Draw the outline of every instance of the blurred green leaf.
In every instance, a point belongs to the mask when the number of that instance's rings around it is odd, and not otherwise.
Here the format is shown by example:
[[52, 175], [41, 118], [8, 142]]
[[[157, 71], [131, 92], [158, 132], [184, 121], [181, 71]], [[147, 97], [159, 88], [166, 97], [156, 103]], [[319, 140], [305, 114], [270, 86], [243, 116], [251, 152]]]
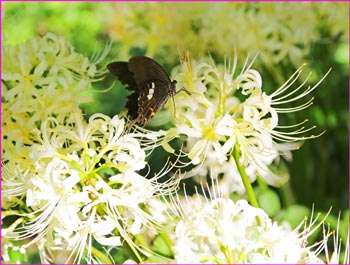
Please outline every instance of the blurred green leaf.
[[259, 205], [269, 216], [273, 218], [273, 217], [277, 215], [281, 208], [281, 203], [279, 197], [276, 192], [271, 189], [263, 189], [265, 190], [258, 191], [256, 194]]
[[161, 236], [157, 236], [153, 243], [153, 250], [158, 253], [165, 256], [171, 256], [172, 254], [172, 252], [165, 240]]
[[298, 226], [305, 217], [309, 217], [311, 215], [311, 211], [308, 207], [301, 205], [291, 205], [285, 210], [281, 213], [281, 221], [286, 221], [294, 228]]
[[345, 44], [340, 44], [338, 48], [337, 47], [335, 54], [334, 52], [334, 57], [335, 61], [341, 64], [343, 64], [347, 69], [346, 65], [347, 66], [349, 62], [349, 45]]

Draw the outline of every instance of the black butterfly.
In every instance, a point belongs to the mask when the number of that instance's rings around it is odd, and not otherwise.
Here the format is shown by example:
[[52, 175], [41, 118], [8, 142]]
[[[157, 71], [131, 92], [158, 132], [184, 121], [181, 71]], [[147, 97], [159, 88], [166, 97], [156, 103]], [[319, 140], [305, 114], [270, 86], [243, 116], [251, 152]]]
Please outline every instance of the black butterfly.
[[176, 94], [176, 88], [177, 80], [171, 81], [167, 73], [157, 62], [150, 58], [143, 56], [132, 57], [128, 62], [113, 62], [107, 65], [108, 70], [114, 75], [117, 76], [120, 81], [123, 85], [128, 85], [128, 89], [135, 92], [128, 96], [128, 100], [125, 107], [128, 109], [128, 113], [133, 119], [128, 127], [132, 127], [135, 123], [143, 127], [147, 125], [148, 121], [164, 106], [168, 99]]

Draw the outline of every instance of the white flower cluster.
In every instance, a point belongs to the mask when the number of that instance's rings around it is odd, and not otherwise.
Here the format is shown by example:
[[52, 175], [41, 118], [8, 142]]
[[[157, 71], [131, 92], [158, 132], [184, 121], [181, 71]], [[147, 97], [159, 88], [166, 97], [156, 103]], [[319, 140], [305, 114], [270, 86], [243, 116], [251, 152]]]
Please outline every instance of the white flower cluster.
[[[141, 170], [147, 169], [147, 154], [161, 144], [170, 150], [169, 139], [185, 136], [184, 148], [192, 164], [198, 167], [192, 173], [205, 176], [210, 172], [214, 178], [223, 173], [231, 185], [223, 195], [233, 191], [242, 191], [242, 182], [238, 175], [238, 166], [245, 166], [252, 182], [258, 173], [270, 184], [277, 185], [280, 180], [270, 169], [271, 163], [281, 155], [296, 147], [302, 133], [309, 130], [300, 128], [301, 123], [284, 132], [278, 124], [278, 113], [301, 110], [311, 105], [311, 100], [292, 109], [281, 108], [280, 104], [292, 102], [307, 95], [320, 83], [300, 93], [306, 81], [294, 90], [289, 90], [299, 77], [301, 68], [283, 85], [269, 96], [262, 92], [262, 79], [257, 71], [244, 66], [239, 76], [234, 77], [237, 58], [221, 67], [210, 63], [192, 63], [185, 61], [178, 80], [192, 94], [180, 93], [175, 96], [176, 112], [175, 127], [167, 131], [154, 132], [138, 128], [128, 129], [123, 118], [94, 114], [86, 122], [79, 108], [80, 98], [76, 93], [89, 88], [97, 71], [95, 65], [74, 51], [71, 45], [60, 38], [50, 34], [42, 38], [36, 38], [21, 46], [5, 48], [4, 73], [3, 166], [2, 201], [3, 217], [17, 218], [1, 230], [5, 244], [3, 255], [5, 261], [12, 261], [10, 257], [11, 248], [25, 254], [25, 249], [35, 244], [39, 247], [42, 263], [112, 263], [115, 257], [111, 253], [117, 249], [127, 252], [126, 263], [138, 262], [219, 263], [303, 263], [322, 262], [306, 243], [306, 239], [315, 230], [313, 221], [300, 233], [284, 225], [279, 225], [268, 218], [262, 209], [252, 207], [245, 201], [234, 202], [221, 196], [201, 197], [182, 196], [176, 193], [180, 178], [170, 170], [189, 165], [179, 160], [166, 164], [158, 173], [141, 175]], [[167, 244], [168, 252], [166, 256], [153, 252], [160, 239]], [[330, 234], [318, 246], [322, 250]], [[11, 245], [13, 241], [21, 241], [21, 247]], [[167, 180], [159, 181], [166, 174]]]
[[[18, 217], [17, 221], [3, 231], [3, 235], [12, 240], [28, 240], [21, 248], [25, 249], [34, 243], [42, 247], [41, 256], [43, 263], [56, 262], [49, 253], [53, 251], [68, 251], [65, 262], [101, 262], [100, 256], [91, 253], [94, 241], [107, 248], [121, 246], [125, 241], [136, 254], [141, 251], [131, 238], [146, 227], [151, 230], [155, 222], [154, 218], [147, 212], [145, 205], [156, 195], [169, 193], [176, 189], [179, 179], [170, 178], [164, 184], [156, 181], [170, 170], [166, 165], [159, 174], [147, 178], [136, 173], [146, 166], [146, 151], [157, 139], [160, 133], [150, 133], [146, 135], [140, 132], [127, 133], [124, 120], [116, 116], [111, 118], [102, 114], [95, 114], [85, 121], [79, 109], [78, 91], [89, 88], [92, 77], [97, 67], [81, 55], [73, 52], [73, 47], [62, 38], [50, 34], [42, 38], [34, 38], [22, 46], [5, 48], [4, 78], [6, 85], [4, 96], [4, 105], [5, 117], [2, 124], [4, 129], [3, 140], [4, 144], [2, 164], [4, 169], [2, 191], [4, 216], [13, 215]], [[25, 213], [10, 210], [22, 198], [26, 198], [20, 206], [26, 209]], [[15, 67], [15, 60], [19, 60], [19, 64]]]
[[89, 61], [89, 59], [74, 51], [74, 47], [66, 40], [62, 37], [58, 37], [53, 34], [49, 33], [42, 37], [33, 38], [21, 45], [15, 46], [3, 46], [2, 79], [5, 83], [3, 87], [3, 104], [5, 112], [4, 122], [16, 121], [18, 123], [23, 123], [32, 125], [37, 123], [45, 117], [56, 116], [61, 122], [68, 113], [77, 110], [80, 103], [88, 101], [81, 92], [88, 90], [91, 86], [91, 83], [98, 72], [95, 64]]
[[[156, 181], [159, 176], [148, 179], [135, 172], [145, 167], [145, 152], [141, 147], [138, 140], [129, 134], [124, 134], [124, 121], [115, 116], [111, 119], [101, 114], [91, 116], [87, 124], [79, 114], [66, 125], [58, 124], [56, 120], [52, 118], [42, 123], [37, 142], [30, 147], [29, 155], [31, 162], [31, 167], [23, 178], [12, 182], [16, 182], [17, 194], [13, 194], [10, 183], [7, 183], [4, 195], [26, 196], [26, 206], [32, 209], [33, 213], [22, 215], [30, 220], [21, 227], [8, 234], [11, 238], [22, 239], [34, 237], [27, 245], [43, 240], [48, 245], [56, 249], [72, 250], [72, 254], [78, 254], [74, 262], [81, 261], [83, 249], [91, 249], [92, 239], [104, 246], [120, 246], [123, 240], [131, 242], [129, 234], [138, 234], [144, 226], [151, 226], [152, 216], [143, 210], [142, 205], [146, 203], [157, 193], [161, 192], [162, 188]], [[168, 182], [166, 186], [166, 190], [171, 190], [177, 184], [176, 180], [172, 184]], [[6, 179], [10, 180], [11, 176], [9, 171]], [[93, 257], [87, 257], [87, 261], [92, 261]]]
[[10, 168], [15, 171], [21, 169], [17, 173], [22, 174], [32, 166], [29, 162], [29, 147], [38, 140], [36, 135], [33, 131], [40, 128], [42, 121], [52, 117], [61, 124], [68, 122], [72, 113], [80, 112], [79, 104], [91, 100], [82, 93], [90, 88], [95, 76], [100, 74], [95, 65], [82, 55], [74, 51], [74, 47], [64, 38], [48, 33], [46, 36], [33, 38], [22, 45], [2, 47], [3, 51], [2, 72], [2, 128], [3, 146], [2, 161]]
[[319, 83], [312, 88], [304, 86], [308, 78], [297, 88], [294, 84], [302, 71], [303, 66], [299, 68], [291, 78], [271, 95], [266, 95], [262, 88], [262, 79], [259, 73], [248, 66], [243, 68], [239, 74], [235, 76], [237, 57], [232, 62], [226, 59], [224, 67], [217, 66], [213, 63], [200, 63], [185, 61], [179, 74], [178, 82], [188, 89], [190, 93], [180, 93], [175, 96], [176, 113], [174, 112], [176, 126], [167, 133], [172, 136], [185, 135], [185, 150], [194, 165], [199, 165], [193, 174], [203, 177], [210, 175], [215, 178], [221, 174], [225, 176], [225, 188], [228, 192], [235, 191], [240, 192], [244, 191], [232, 154], [235, 148], [239, 153], [239, 164], [246, 168], [252, 183], [259, 174], [268, 184], [277, 186], [286, 181], [287, 177], [275, 174], [271, 168], [274, 162], [278, 160], [280, 155], [290, 157], [289, 151], [300, 146], [299, 142], [309, 137], [301, 136], [311, 129], [304, 129], [301, 124], [285, 127], [279, 125], [279, 114], [283, 113], [303, 110], [311, 104], [312, 100], [292, 108], [285, 108], [281, 105], [303, 98], [317, 87]]
[[189, 263], [226, 264], [265, 264], [278, 263], [282, 264], [315, 263], [323, 263], [310, 248], [306, 246], [305, 242], [309, 234], [306, 228], [301, 234], [296, 230], [292, 231], [287, 224], [279, 225], [271, 220], [263, 210], [252, 207], [246, 201], [242, 200], [235, 203], [229, 199], [217, 198], [207, 202], [204, 197], [195, 196], [193, 197], [188, 197], [185, 203], [180, 206], [182, 218], [176, 226], [176, 230], [173, 236], [175, 257], [176, 262], [184, 264]]

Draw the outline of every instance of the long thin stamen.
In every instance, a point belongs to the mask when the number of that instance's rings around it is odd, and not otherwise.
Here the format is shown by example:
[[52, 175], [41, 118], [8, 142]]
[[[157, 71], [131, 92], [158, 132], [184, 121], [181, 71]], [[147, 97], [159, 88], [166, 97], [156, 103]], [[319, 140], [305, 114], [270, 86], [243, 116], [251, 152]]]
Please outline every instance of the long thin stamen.
[[[303, 64], [302, 66], [298, 68], [290, 78], [279, 88], [270, 95], [273, 98], [278, 95], [282, 93], [287, 89], [299, 78], [301, 71], [306, 65], [307, 64]], [[291, 81], [292, 80], [294, 81]]]

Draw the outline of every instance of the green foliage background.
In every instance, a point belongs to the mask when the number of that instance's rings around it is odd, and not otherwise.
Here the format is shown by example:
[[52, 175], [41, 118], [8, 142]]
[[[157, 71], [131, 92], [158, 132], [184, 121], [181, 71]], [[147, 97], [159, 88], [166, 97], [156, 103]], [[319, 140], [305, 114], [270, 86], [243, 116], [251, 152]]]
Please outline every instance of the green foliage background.
[[[348, 192], [349, 188], [348, 173], [348, 149], [349, 145], [348, 138], [348, 76], [349, 72], [348, 51], [348, 16], [343, 21], [345, 30], [334, 33], [332, 15], [347, 12], [349, 4], [337, 2], [324, 6], [321, 13], [313, 5], [322, 5], [327, 3], [312, 3], [302, 12], [319, 12], [316, 28], [318, 32], [318, 39], [302, 39], [303, 45], [308, 46], [309, 51], [299, 63], [307, 62], [313, 73], [312, 82], [317, 82], [330, 67], [332, 72], [314, 92], [314, 105], [306, 111], [285, 116], [285, 122], [295, 123], [306, 118], [317, 126], [316, 133], [326, 132], [321, 136], [305, 142], [301, 149], [293, 152], [293, 161], [288, 166], [290, 173], [290, 181], [280, 189], [274, 189], [260, 184], [255, 186], [260, 204], [275, 219], [288, 220], [295, 225], [306, 215], [310, 215], [310, 210], [313, 204], [316, 211], [326, 212], [333, 207], [329, 222], [335, 229], [339, 210], [342, 214], [341, 236], [347, 238], [348, 222]], [[116, 60], [126, 60], [131, 56], [137, 54], [146, 54], [155, 58], [169, 70], [179, 64], [178, 49], [188, 50], [192, 56], [199, 60], [209, 52], [218, 62], [222, 61], [223, 55], [232, 51], [220, 50], [213, 46], [195, 49], [196, 45], [201, 46], [203, 35], [199, 36], [199, 32], [206, 27], [206, 23], [214, 23], [207, 15], [220, 3], [207, 3], [197, 7], [201, 10], [207, 9], [208, 14], [203, 14], [194, 13], [191, 17], [185, 11], [191, 9], [196, 10], [198, 3], [154, 3], [151, 8], [156, 10], [159, 5], [170, 9], [177, 4], [183, 12], [173, 12], [178, 20], [189, 21], [192, 36], [200, 38], [190, 47], [186, 47], [186, 35], [174, 35], [174, 31], [169, 33], [174, 40], [174, 45], [157, 43], [155, 50], [139, 41], [136, 27], [123, 32], [117, 29], [114, 23], [124, 19], [123, 24], [127, 25], [129, 19], [133, 19], [133, 25], [139, 26], [145, 33], [157, 19], [143, 16], [142, 7], [145, 3], [130, 4], [135, 6], [135, 13], [132, 17], [129, 12], [134, 6], [128, 7], [128, 13], [123, 9], [130, 3], [102, 3], [74, 2], [64, 3], [60, 2], [44, 3], [7, 2], [2, 4], [3, 26], [3, 45], [13, 45], [22, 43], [32, 37], [50, 32], [63, 36], [72, 42], [77, 51], [90, 57], [97, 51], [102, 51], [109, 41], [113, 40], [113, 45], [106, 59], [100, 65], [103, 69], [107, 63]], [[97, 83], [93, 95], [95, 100], [91, 104], [82, 106], [88, 115], [97, 112], [114, 115], [124, 110], [127, 92], [116, 83], [107, 93], [99, 93], [95, 91], [107, 89], [113, 85], [113, 77], [107, 75], [105, 79]], [[276, 63], [266, 64], [259, 62], [259, 57], [253, 67], [260, 72], [267, 93], [280, 86], [297, 68], [288, 57]], [[231, 2], [233, 17], [237, 5], [246, 9], [258, 10], [266, 3], [235, 3]], [[242, 32], [232, 37], [231, 47], [235, 42], [244, 45], [246, 33]], [[118, 38], [118, 34], [130, 34], [130, 40]], [[238, 48], [240, 58], [245, 58], [244, 50]], [[218, 25], [216, 35], [221, 33], [220, 25]], [[291, 26], [290, 31], [301, 30]], [[153, 33], [157, 38], [157, 29]], [[296, 19], [301, 14], [295, 13]], [[281, 44], [285, 40], [281, 36]], [[112, 14], [119, 9], [119, 13]], [[229, 15], [224, 12], [222, 16]], [[182, 42], [182, 47], [177, 46]], [[285, 3], [275, 3], [281, 5]]]

